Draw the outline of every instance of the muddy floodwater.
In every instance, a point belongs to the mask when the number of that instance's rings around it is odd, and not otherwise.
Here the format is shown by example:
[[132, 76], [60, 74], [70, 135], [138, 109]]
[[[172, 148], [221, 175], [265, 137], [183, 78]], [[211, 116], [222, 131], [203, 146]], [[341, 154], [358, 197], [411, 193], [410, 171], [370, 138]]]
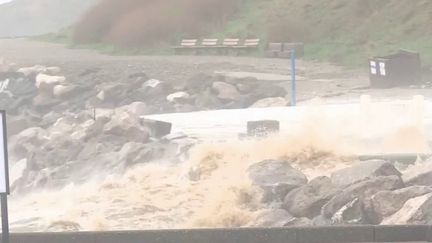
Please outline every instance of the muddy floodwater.
[[[10, 217], [12, 231], [33, 231], [159, 229], [206, 227], [242, 227], [250, 225], [258, 214], [269, 207], [260, 201], [261, 191], [252, 185], [247, 176], [247, 169], [251, 164], [267, 159], [294, 158], [293, 166], [305, 173], [309, 179], [329, 174], [333, 171], [349, 166], [354, 155], [389, 153], [419, 153], [426, 154], [430, 152], [429, 142], [431, 135], [432, 103], [419, 95], [411, 100], [387, 101], [373, 101], [369, 96], [363, 96], [358, 103], [346, 104], [329, 104], [316, 100], [294, 107], [214, 111], [191, 113], [155, 115], [148, 118], [173, 122], [173, 133], [184, 133], [200, 141], [189, 153], [189, 157], [180, 162], [166, 161], [156, 161], [134, 167], [122, 175], [104, 175], [104, 180], [88, 178], [88, 183], [77, 185], [71, 184], [60, 190], [43, 190], [21, 196], [13, 195], [10, 200]], [[262, 140], [238, 140], [238, 133], [245, 133], [245, 123], [249, 120], [275, 119], [281, 121], [281, 131], [279, 135]], [[189, 173], [193, 168], [199, 168], [201, 175], [199, 180], [190, 180]], [[417, 166], [422, 166], [420, 161], [415, 164], [403, 168], [403, 170], [415, 170]]]

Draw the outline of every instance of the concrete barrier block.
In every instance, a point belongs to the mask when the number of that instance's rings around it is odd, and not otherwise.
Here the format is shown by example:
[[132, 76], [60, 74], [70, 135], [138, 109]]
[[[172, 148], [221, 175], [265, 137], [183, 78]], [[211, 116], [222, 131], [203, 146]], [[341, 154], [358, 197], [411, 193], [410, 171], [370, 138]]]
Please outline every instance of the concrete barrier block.
[[303, 228], [297, 228], [297, 243], [340, 243], [363, 242], [374, 242], [374, 226], [343, 226], [341, 227], [321, 227], [317, 228], [313, 227]]
[[375, 227], [375, 242], [409, 242], [424, 241], [428, 241], [429, 226], [423, 225], [412, 225], [408, 226], [396, 225], [391, 226], [379, 226]]
[[249, 121], [247, 124], [247, 132], [248, 136], [253, 137], [265, 137], [272, 134], [279, 133], [280, 129], [280, 123], [279, 121], [271, 120], [262, 120], [260, 121]]
[[167, 135], [171, 133], [172, 128], [172, 124], [167, 122], [159, 121], [155, 120], [145, 119], [143, 122], [145, 126], [149, 129], [152, 137], [160, 138]]

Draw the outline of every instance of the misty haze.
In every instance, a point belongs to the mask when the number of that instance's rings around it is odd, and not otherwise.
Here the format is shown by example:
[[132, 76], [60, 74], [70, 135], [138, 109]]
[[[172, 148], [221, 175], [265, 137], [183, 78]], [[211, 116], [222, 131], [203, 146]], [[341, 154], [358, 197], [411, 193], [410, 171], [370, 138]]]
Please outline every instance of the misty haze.
[[109, 0], [0, 0], [0, 110], [6, 119], [0, 125], [6, 143], [0, 151], [0, 193], [2, 197], [3, 227], [2, 242], [9, 243], [5, 225], [10, 227], [10, 242], [193, 243], [367, 242], [429, 242], [432, 218], [432, 28], [432, 1], [425, 0]]

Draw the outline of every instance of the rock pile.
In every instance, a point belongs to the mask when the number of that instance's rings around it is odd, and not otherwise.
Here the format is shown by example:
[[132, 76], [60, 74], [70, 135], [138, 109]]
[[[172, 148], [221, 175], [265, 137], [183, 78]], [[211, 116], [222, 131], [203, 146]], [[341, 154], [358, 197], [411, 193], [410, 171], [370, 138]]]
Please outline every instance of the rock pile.
[[[321, 226], [355, 224], [429, 224], [432, 219], [432, 184], [428, 184], [421, 180], [404, 180], [404, 175], [400, 172], [389, 162], [377, 160], [358, 162], [350, 167], [336, 171], [329, 177], [318, 177], [308, 181], [301, 171], [293, 168], [288, 161], [267, 160], [253, 165], [249, 168], [249, 175], [252, 182], [263, 190], [264, 202], [268, 204], [268, 209], [278, 205], [275, 209], [265, 211], [256, 217], [254, 226], [293, 226], [308, 225]], [[430, 174], [432, 170], [420, 172], [424, 174]]]

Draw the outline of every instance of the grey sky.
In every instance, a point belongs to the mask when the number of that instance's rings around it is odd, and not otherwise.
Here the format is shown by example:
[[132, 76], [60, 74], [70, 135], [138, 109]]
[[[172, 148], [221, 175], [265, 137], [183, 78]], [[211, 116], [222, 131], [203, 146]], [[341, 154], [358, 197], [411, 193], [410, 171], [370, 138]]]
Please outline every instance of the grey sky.
[[0, 0], [0, 4], [6, 3], [11, 1], [13, 0]]

